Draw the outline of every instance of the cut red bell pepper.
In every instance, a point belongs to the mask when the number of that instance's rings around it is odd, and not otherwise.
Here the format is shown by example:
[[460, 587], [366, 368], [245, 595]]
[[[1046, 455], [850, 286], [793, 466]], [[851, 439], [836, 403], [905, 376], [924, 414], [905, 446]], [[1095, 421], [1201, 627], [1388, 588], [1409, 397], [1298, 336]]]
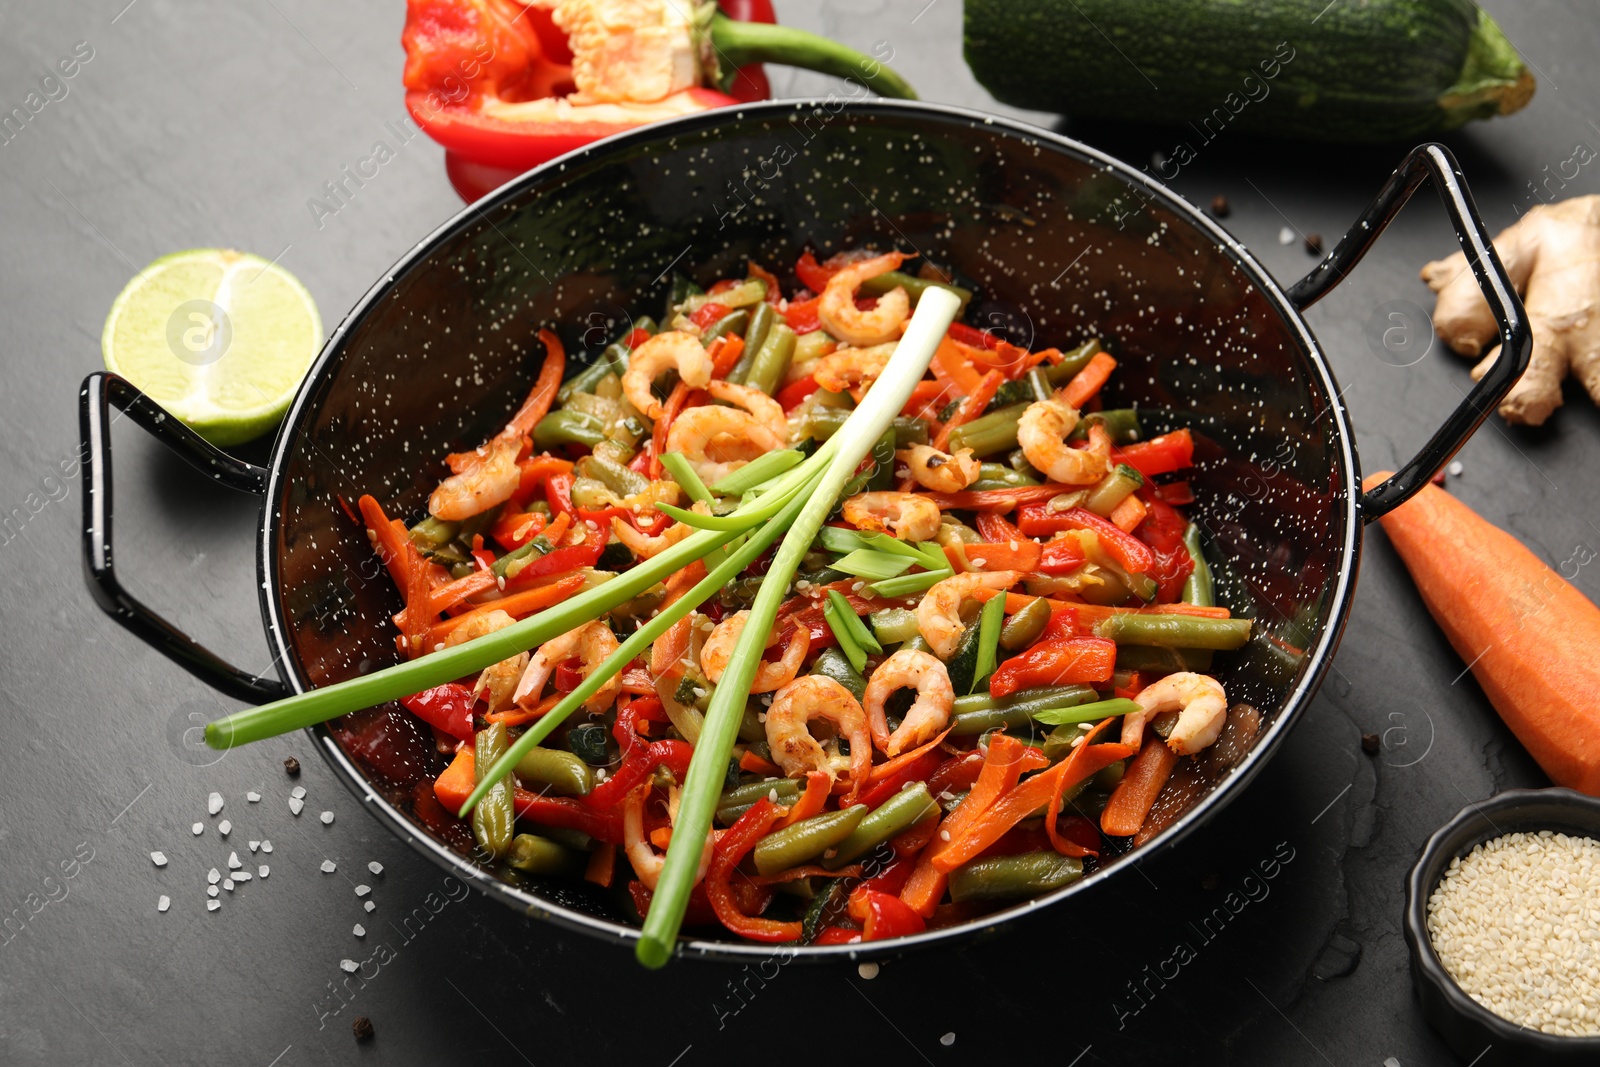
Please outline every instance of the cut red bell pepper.
[[507, 551], [522, 547], [544, 530], [547, 520], [541, 512], [527, 513], [509, 507], [501, 510], [490, 530], [491, 537]]
[[987, 332], [956, 321], [948, 328], [947, 336], [959, 343], [974, 347], [992, 350], [997, 350], [1001, 342], [999, 338]]
[[807, 376], [780, 389], [775, 398], [787, 413], [817, 391], [820, 387], [813, 376]]
[[473, 713], [477, 698], [471, 688], [457, 683], [446, 684], [403, 698], [400, 703], [416, 716], [437, 729], [460, 740], [470, 742], [474, 740]]
[[796, 275], [802, 285], [816, 294], [820, 295], [839, 268], [825, 266], [819, 263], [812, 252], [808, 250], [799, 257], [795, 267]]
[[1194, 563], [1183, 540], [1189, 522], [1177, 511], [1160, 500], [1152, 498], [1147, 505], [1148, 510], [1145, 519], [1134, 531], [1149, 548], [1154, 562], [1147, 575], [1157, 582], [1157, 602], [1169, 602], [1179, 599], [1185, 581], [1194, 569]]
[[1051, 511], [1046, 504], [1029, 504], [1019, 509], [1018, 526], [1029, 536], [1048, 536], [1062, 531], [1087, 530], [1095, 533], [1101, 546], [1121, 566], [1130, 572], [1143, 574], [1150, 572], [1155, 565], [1155, 559], [1146, 543], [1123, 531], [1107, 520], [1083, 508], [1074, 508], [1063, 511]]
[[860, 943], [862, 939], [862, 933], [859, 929], [837, 926], [828, 926], [821, 930], [817, 935], [813, 943], [817, 945], [839, 945]]
[[700, 330], [704, 330], [732, 312], [726, 305], [713, 301], [709, 301], [698, 308], [689, 317], [690, 321]]
[[820, 328], [820, 319], [818, 313], [819, 297], [808, 300], [800, 301], [791, 301], [783, 313], [786, 323], [797, 335], [813, 332]]
[[606, 537], [603, 533], [588, 531], [582, 543], [561, 547], [528, 562], [512, 577], [506, 579], [503, 590], [508, 593], [527, 586], [540, 577], [564, 574], [594, 566], [605, 547]]
[[786, 942], [799, 940], [804, 932], [799, 921], [783, 922], [758, 918], [741, 911], [729, 881], [737, 865], [779, 818], [781, 811], [768, 797], [762, 797], [736, 820], [716, 841], [711, 862], [705, 879], [706, 893], [719, 920], [731, 931], [748, 939], [765, 942]]
[[1025, 536], [1019, 528], [1000, 514], [993, 512], [978, 512], [976, 518], [977, 531], [984, 541], [994, 543], [1006, 543], [1023, 540]]
[[604, 842], [618, 844], [623, 842], [622, 817], [617, 813], [596, 811], [572, 798], [542, 795], [516, 788], [514, 792], [514, 804], [517, 816], [538, 824], [579, 831]]
[[868, 890], [864, 895], [866, 915], [863, 923], [862, 940], [866, 942], [882, 940], [923, 932], [926, 928], [925, 920], [898, 897], [886, 892]]
[[583, 802], [593, 809], [608, 810], [616, 806], [638, 785], [659, 767], [667, 767], [681, 780], [687, 771], [694, 748], [686, 742], [675, 740], [661, 740], [646, 746], [636, 746], [629, 752], [615, 774], [595, 787], [583, 798]]
[[1037, 566], [1039, 572], [1050, 575], [1063, 575], [1073, 572], [1084, 564], [1086, 557], [1081, 545], [1076, 538], [1058, 538], [1045, 543], [1042, 547], [1040, 560]]
[[1112, 641], [1092, 637], [1041, 641], [1001, 664], [990, 679], [990, 694], [996, 698], [1003, 698], [1023, 689], [1070, 684], [1096, 684], [1110, 681], [1114, 671], [1116, 647]]
[[1189, 429], [1185, 428], [1141, 442], [1134, 443], [1112, 450], [1112, 463], [1125, 463], [1135, 468], [1147, 478], [1184, 469], [1193, 465], [1193, 438]]

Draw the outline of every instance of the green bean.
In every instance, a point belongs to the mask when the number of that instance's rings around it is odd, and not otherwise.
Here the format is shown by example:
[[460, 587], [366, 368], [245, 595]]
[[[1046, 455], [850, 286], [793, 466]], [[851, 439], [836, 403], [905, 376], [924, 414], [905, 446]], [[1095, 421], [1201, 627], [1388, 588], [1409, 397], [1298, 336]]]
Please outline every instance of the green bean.
[[1036, 641], [1048, 623], [1051, 613], [1048, 601], [1041, 597], [1031, 601], [1020, 611], [1010, 616], [1001, 630], [1000, 646], [1008, 652], [1018, 652]]
[[763, 796], [772, 796], [778, 804], [792, 804], [800, 796], [800, 784], [797, 779], [784, 778], [763, 780], [737, 787], [724, 793], [719, 799], [716, 815], [716, 820], [724, 825], [730, 825], [742, 814]]
[[1195, 567], [1185, 582], [1181, 594], [1182, 602], [1204, 606], [1213, 606], [1215, 602], [1213, 578], [1202, 548], [1198, 526], [1191, 522], [1185, 531], [1184, 544]]
[[644, 492], [650, 488], [649, 478], [618, 463], [591, 455], [578, 461], [576, 471], [579, 476], [597, 480], [613, 493], [619, 496], [633, 496]]
[[701, 341], [707, 347], [718, 338], [732, 335], [743, 338], [750, 322], [750, 313], [745, 309], [733, 311], [719, 319], [702, 334]]
[[1205, 672], [1211, 667], [1212, 651], [1207, 649], [1197, 649], [1119, 644], [1117, 648], [1116, 667], [1132, 670], [1168, 673], [1183, 671]]
[[974, 491], [1026, 487], [1040, 484], [1037, 480], [1013, 468], [999, 463], [985, 462], [980, 465], [980, 475], [968, 488]]
[[765, 740], [765, 727], [760, 718], [762, 712], [760, 706], [752, 702], [747, 702], [738, 731], [738, 739], [748, 744]]
[[775, 320], [775, 315], [771, 305], [763, 302], [757, 306], [751, 314], [750, 321], [744, 335], [745, 344], [740, 356], [726, 377], [727, 381], [736, 384], [746, 384], [750, 368], [758, 352], [768, 337]]
[[963, 710], [959, 707], [962, 698], [956, 698], [957, 707], [951, 719], [951, 735], [956, 736], [970, 736], [982, 734], [992, 729], [1007, 729], [1029, 724], [1036, 713], [1049, 709], [1069, 707], [1095, 700], [1097, 695], [1092, 686], [1074, 685], [1027, 691], [1037, 695], [1018, 694], [1001, 703], [994, 703], [989, 706]]
[[744, 384], [770, 395], [776, 392], [789, 367], [795, 347], [795, 334], [785, 323], [773, 326], [754, 358]]
[[411, 541], [421, 550], [427, 552], [437, 551], [456, 538], [461, 523], [440, 520], [430, 515], [419, 522], [409, 530]]
[[751, 277], [715, 293], [702, 292], [693, 294], [684, 300], [679, 308], [680, 314], [689, 315], [713, 302], [733, 309], [742, 309], [764, 301], [768, 291], [767, 283], [761, 278]]
[[548, 792], [557, 795], [586, 795], [592, 788], [592, 772], [588, 764], [571, 752], [534, 746], [521, 758], [516, 767], [516, 774], [524, 781], [549, 787]]
[[1216, 618], [1182, 615], [1129, 613], [1110, 616], [1095, 626], [1097, 636], [1115, 641], [1119, 644], [1148, 645], [1179, 649], [1231, 650], [1239, 648], [1249, 640], [1252, 620], [1237, 618]]
[[1025, 403], [1018, 403], [981, 416], [954, 429], [950, 434], [949, 451], [953, 452], [962, 448], [970, 448], [980, 457], [1008, 451], [1017, 447], [1018, 422], [1029, 405]]
[[1113, 444], [1124, 445], [1139, 441], [1140, 429], [1137, 410], [1132, 408], [1103, 410], [1085, 415], [1068, 437], [1069, 441], [1075, 442], [1086, 438], [1089, 427], [1098, 423], [1103, 427]]
[[1129, 464], [1119, 464], [1092, 487], [1083, 507], [1102, 517], [1109, 517], [1114, 509], [1144, 484], [1143, 474]]
[[884, 645], [902, 643], [919, 633], [919, 626], [915, 612], [909, 609], [899, 608], [887, 608], [870, 614], [868, 620], [878, 641]]
[[839, 648], [831, 647], [820, 653], [808, 674], [828, 677], [842, 685], [853, 694], [858, 702], [863, 698], [866, 686], [866, 681], [862, 674], [856, 670], [847, 657]]
[[997, 698], [987, 692], [956, 696], [953, 703], [953, 712], [958, 715], [972, 712], [1023, 705], [1033, 705], [1039, 708], [1073, 705], [1095, 699], [1095, 689], [1091, 686], [1077, 684], [1037, 687], [1019, 691], [1005, 698]]
[[590, 363], [582, 368], [558, 388], [556, 400], [560, 404], [565, 404], [574, 393], [592, 393], [596, 387], [613, 369], [607, 354], [614, 348], [625, 351], [624, 346], [617, 343], [608, 347]]
[[1043, 367], [1035, 366], [1029, 370], [1024, 380], [1028, 385], [1034, 401], [1042, 401], [1050, 399], [1053, 394], [1052, 385]]
[[860, 819], [849, 835], [840, 841], [832, 855], [823, 857], [823, 867], [837, 869], [908, 829], [937, 806], [930, 795], [925, 782], [918, 781], [905, 787]]
[[[812, 437], [819, 441], [825, 441], [842, 427], [851, 413], [850, 408], [819, 407], [813, 409], [800, 428], [800, 437]], [[896, 444], [928, 443], [929, 438], [927, 421], [904, 416], [896, 416], [893, 420]], [[825, 394], [826, 390], [820, 390], [817, 395]], [[847, 398], [849, 394], [839, 394]]]
[[[512, 788], [507, 779], [502, 778], [496, 782], [472, 811], [472, 825], [476, 842], [497, 859], [504, 857], [511, 847], [515, 820]], [[502, 723], [495, 723], [476, 733], [474, 749], [476, 772], [481, 783], [483, 771], [488, 770], [505, 752], [508, 746], [506, 726]]]
[[759, 874], [770, 875], [797, 866], [838, 845], [851, 834], [867, 813], [866, 805], [857, 804], [841, 810], [821, 813], [769, 834], [758, 841], [753, 850], [754, 863]]
[[1000, 900], [1031, 897], [1065, 886], [1082, 876], [1082, 861], [1047, 850], [1037, 852], [975, 860], [951, 872], [948, 885], [952, 900], [956, 902]]
[[897, 448], [917, 444], [925, 445], [930, 443], [931, 438], [929, 422], [925, 419], [901, 416], [893, 420], [896, 432]]
[[959, 321], [964, 315], [973, 294], [970, 290], [945, 282], [913, 276], [900, 271], [890, 271], [864, 281], [859, 287], [859, 291], [866, 294], [880, 296], [898, 287], [905, 289], [913, 307], [927, 289], [936, 287], [948, 290], [959, 298], [960, 304], [956, 317]]
[[1101, 349], [1098, 339], [1092, 339], [1065, 353], [1061, 362], [1046, 369], [1046, 376], [1053, 385], [1058, 387], [1064, 385], [1080, 372]]
[[1032, 717], [1041, 724], [1057, 726], [1094, 722], [1108, 717], [1134, 714], [1141, 710], [1138, 703], [1129, 699], [1116, 697], [1073, 706], [1037, 710]]
[[511, 843], [506, 861], [509, 866], [528, 874], [551, 875], [574, 873], [578, 866], [578, 859], [576, 855], [561, 845], [542, 837], [526, 833], [516, 835]]
[[546, 414], [534, 428], [534, 442], [539, 449], [553, 449], [566, 444], [580, 444], [591, 449], [606, 439], [604, 423], [595, 416], [572, 409], [560, 409]]

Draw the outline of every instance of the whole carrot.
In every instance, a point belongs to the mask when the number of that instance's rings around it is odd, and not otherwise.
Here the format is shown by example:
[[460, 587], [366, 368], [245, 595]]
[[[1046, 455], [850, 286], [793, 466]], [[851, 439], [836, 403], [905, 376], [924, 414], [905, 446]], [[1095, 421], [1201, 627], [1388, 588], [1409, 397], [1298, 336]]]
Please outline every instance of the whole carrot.
[[[1379, 521], [1410, 572], [1427, 607], [1512, 732], [1555, 783], [1600, 796], [1600, 609], [1517, 539], [1489, 523], [1451, 495], [1431, 485]], [[1367, 488], [1390, 476], [1380, 471], [1364, 480]]]

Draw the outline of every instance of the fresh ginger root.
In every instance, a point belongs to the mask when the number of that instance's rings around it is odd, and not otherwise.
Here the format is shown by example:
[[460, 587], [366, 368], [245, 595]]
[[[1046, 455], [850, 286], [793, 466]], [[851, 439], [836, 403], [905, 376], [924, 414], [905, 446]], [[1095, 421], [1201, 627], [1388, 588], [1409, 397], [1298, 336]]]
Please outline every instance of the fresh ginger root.
[[[1524, 302], [1532, 332], [1533, 344], [1530, 366], [1498, 408], [1508, 422], [1540, 426], [1562, 402], [1562, 381], [1570, 370], [1600, 404], [1600, 195], [1589, 195], [1531, 208], [1519, 221], [1496, 236], [1495, 247]], [[1433, 321], [1438, 334], [1456, 353], [1474, 357], [1498, 335], [1498, 328], [1461, 251], [1422, 267], [1421, 277], [1437, 295]], [[1499, 354], [1498, 344], [1472, 370], [1474, 380], [1482, 378]]]

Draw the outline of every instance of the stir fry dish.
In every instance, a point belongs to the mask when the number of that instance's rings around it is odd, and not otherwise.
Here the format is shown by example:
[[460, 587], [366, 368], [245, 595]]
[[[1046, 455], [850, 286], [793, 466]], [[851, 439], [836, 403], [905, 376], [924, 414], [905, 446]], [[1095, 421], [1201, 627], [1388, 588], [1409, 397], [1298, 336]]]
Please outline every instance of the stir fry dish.
[[[1138, 412], [1102, 402], [1117, 361], [1092, 339], [1069, 349], [1028, 349], [959, 321], [973, 294], [907, 254], [860, 249], [821, 261], [803, 254], [787, 287], [758, 263], [703, 290], [678, 277], [660, 323], [642, 318], [570, 378], [558, 336], [540, 330], [544, 362], [531, 393], [503, 429], [475, 450], [453, 455], [423, 518], [408, 527], [366, 495], [359, 515], [405, 602], [394, 620], [403, 657], [428, 658], [666, 561], [688, 540], [718, 531], [723, 542], [604, 613], [474, 674], [404, 699], [403, 706], [433, 729], [442, 768], [431, 788], [456, 842], [515, 877], [585, 879], [643, 921], [672, 895], [663, 872], [676, 828], [702, 820], [684, 844], [682, 925], [768, 943], [849, 944], [917, 934], [1063, 887], [1140, 839], [1165, 789], [1198, 778], [1238, 716], [1211, 670], [1214, 653], [1242, 647], [1253, 625], [1216, 604], [1197, 528], [1184, 518], [1194, 446], [1188, 429], [1144, 438]], [[842, 427], [877, 387], [895, 400], [838, 493], [819, 492], [810, 465], [839, 452]], [[890, 393], [890, 362], [920, 302], [949, 302], [924, 376]], [[772, 522], [804, 537], [795, 568], [739, 519], [768, 500]], [[708, 777], [688, 774], [698, 745], [730, 752]], [[722, 685], [736, 705], [723, 738], [707, 710]], [[819, 511], [814, 535], [794, 514]], [[487, 776], [511, 754], [510, 775]]]

